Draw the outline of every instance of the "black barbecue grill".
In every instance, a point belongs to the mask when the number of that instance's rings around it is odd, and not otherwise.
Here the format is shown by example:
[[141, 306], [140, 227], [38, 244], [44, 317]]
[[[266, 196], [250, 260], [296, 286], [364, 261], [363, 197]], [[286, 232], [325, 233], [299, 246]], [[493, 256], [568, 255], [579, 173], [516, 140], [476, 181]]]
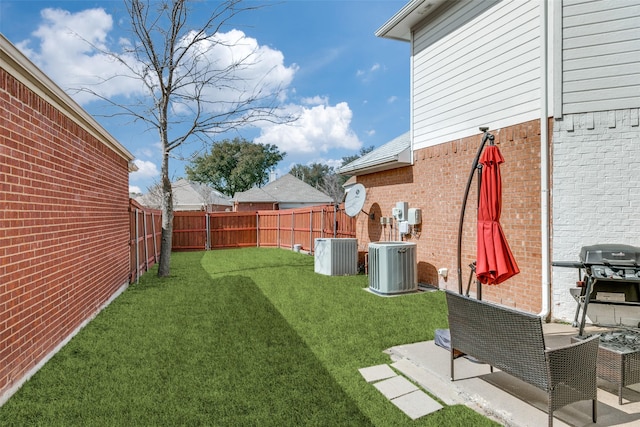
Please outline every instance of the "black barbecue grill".
[[[595, 321], [594, 323], [611, 323], [602, 326], [618, 326], [623, 324], [627, 326], [640, 327], [640, 247], [620, 244], [600, 244], [581, 247], [579, 262], [553, 262], [552, 266], [578, 268], [579, 274], [578, 288], [571, 291], [577, 302], [575, 317], [573, 326], [579, 326], [579, 336], [582, 336], [588, 309], [591, 305], [590, 316], [591, 320], [602, 318], [604, 322]], [[580, 312], [582, 314], [579, 323]]]

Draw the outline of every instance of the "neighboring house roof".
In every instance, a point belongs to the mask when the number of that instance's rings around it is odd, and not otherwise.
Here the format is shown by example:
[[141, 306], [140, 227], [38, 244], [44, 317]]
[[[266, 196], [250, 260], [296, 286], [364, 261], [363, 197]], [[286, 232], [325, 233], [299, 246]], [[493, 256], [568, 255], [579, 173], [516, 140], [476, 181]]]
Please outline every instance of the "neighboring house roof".
[[232, 206], [231, 200], [218, 191], [202, 183], [192, 182], [185, 179], [180, 179], [172, 184], [172, 188], [176, 209], [196, 209], [200, 208], [204, 205]]
[[233, 200], [237, 202], [265, 202], [276, 203], [277, 201], [275, 197], [265, 191], [261, 188], [254, 187], [244, 192], [239, 192], [234, 195]]
[[[232, 207], [232, 203], [230, 199], [216, 190], [202, 183], [192, 182], [185, 179], [180, 179], [172, 184], [172, 188], [175, 210], [201, 210], [205, 204], [209, 206], [213, 205], [218, 206], [225, 206]], [[135, 198], [137, 202], [144, 206], [159, 208], [160, 202], [158, 197], [151, 194], [146, 194]]]
[[236, 193], [233, 199], [237, 202], [250, 202], [299, 203], [307, 204], [314, 203], [322, 204], [327, 203], [332, 203], [331, 197], [316, 189], [299, 179], [290, 174], [287, 174], [277, 179], [260, 188], [253, 188], [247, 191]]
[[350, 163], [339, 168], [338, 173], [342, 175], [361, 175], [411, 165], [411, 137], [410, 132], [406, 132], [385, 144], [355, 160]]

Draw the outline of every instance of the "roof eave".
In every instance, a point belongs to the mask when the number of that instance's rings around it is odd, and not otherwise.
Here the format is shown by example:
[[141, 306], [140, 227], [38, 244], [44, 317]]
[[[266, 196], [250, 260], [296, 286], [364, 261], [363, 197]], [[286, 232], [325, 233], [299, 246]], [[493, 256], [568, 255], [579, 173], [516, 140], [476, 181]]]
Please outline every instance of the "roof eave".
[[127, 161], [130, 172], [135, 171], [131, 163], [134, 159], [133, 155], [109, 133], [73, 99], [56, 84], [0, 32], [0, 65], [4, 68], [19, 81], [39, 96], [51, 104], [102, 143]]
[[412, 165], [411, 160], [411, 148], [407, 148], [401, 152], [383, 159], [378, 159], [374, 162], [367, 163], [351, 168], [340, 168], [337, 173], [340, 175], [357, 176], [388, 170], [395, 169]]
[[378, 37], [410, 42], [411, 40], [411, 32], [413, 27], [419, 22], [424, 19], [442, 4], [446, 0], [412, 0], [399, 11], [377, 30], [374, 34]]

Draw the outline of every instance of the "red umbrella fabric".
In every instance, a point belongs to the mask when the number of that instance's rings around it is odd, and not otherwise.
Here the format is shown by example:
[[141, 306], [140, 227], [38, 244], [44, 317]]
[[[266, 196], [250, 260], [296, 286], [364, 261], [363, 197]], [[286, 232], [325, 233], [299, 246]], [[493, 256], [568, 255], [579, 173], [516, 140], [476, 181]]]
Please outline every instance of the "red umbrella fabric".
[[490, 145], [485, 148], [479, 161], [483, 166], [479, 197], [477, 232], [477, 244], [476, 275], [478, 280], [484, 284], [499, 284], [519, 273], [519, 269], [507, 241], [499, 221], [501, 213], [502, 201], [502, 187], [500, 169], [500, 164], [505, 161], [497, 146]]

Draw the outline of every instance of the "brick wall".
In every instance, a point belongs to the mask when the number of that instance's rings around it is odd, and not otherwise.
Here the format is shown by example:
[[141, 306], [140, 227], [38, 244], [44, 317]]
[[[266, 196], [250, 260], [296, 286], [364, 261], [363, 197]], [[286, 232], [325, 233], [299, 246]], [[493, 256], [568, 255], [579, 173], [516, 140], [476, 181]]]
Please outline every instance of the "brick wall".
[[[422, 209], [422, 224], [413, 235], [405, 236], [405, 240], [417, 243], [418, 281], [457, 291], [457, 241], [459, 218], [464, 190], [474, 158], [481, 141], [480, 135], [419, 150], [414, 153], [415, 158], [412, 166], [357, 177], [357, 181], [364, 184], [367, 189], [365, 212], [374, 213], [373, 221], [365, 215], [359, 215], [357, 228], [360, 250], [366, 250], [370, 241], [398, 240], [397, 229], [380, 225], [380, 216], [390, 217], [392, 209], [398, 201], [408, 202], [409, 206]], [[536, 313], [542, 309], [540, 264], [541, 260], [540, 185], [540, 121], [532, 121], [515, 126], [491, 131], [505, 159], [501, 169], [503, 184], [503, 206], [501, 223], [521, 271], [519, 275], [498, 286], [483, 286], [483, 298]], [[463, 284], [466, 289], [470, 270], [467, 266], [475, 260], [477, 200], [477, 184], [474, 178], [467, 204], [462, 249], [462, 270]], [[448, 268], [449, 274], [446, 281], [436, 273], [441, 268]], [[475, 292], [475, 283], [470, 289]]]
[[234, 210], [236, 212], [254, 212], [260, 210], [272, 210], [277, 208], [277, 203], [271, 202], [244, 202], [240, 203], [235, 203]]
[[[636, 109], [616, 110], [568, 115], [553, 124], [553, 166], [553, 260], [578, 260], [581, 246], [603, 243], [618, 243], [640, 246], [640, 138], [639, 113]], [[573, 320], [576, 304], [569, 293], [569, 288], [574, 287], [578, 277], [576, 269], [554, 268], [552, 276], [553, 290], [553, 312], [555, 317]]]
[[129, 259], [128, 174], [128, 161], [6, 71], [0, 67], [0, 207], [0, 354], [0, 402], [41, 362], [128, 282]]

